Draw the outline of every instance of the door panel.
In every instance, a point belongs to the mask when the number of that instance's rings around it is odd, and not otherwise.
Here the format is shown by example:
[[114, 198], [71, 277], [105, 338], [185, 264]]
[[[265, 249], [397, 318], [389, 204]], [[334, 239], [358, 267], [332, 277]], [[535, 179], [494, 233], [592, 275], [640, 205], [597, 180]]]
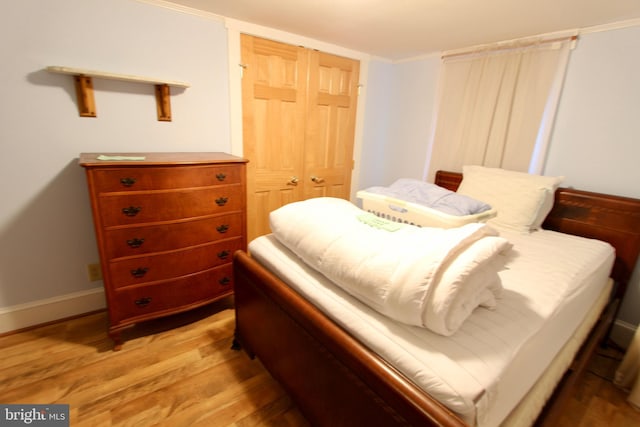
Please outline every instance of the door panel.
[[360, 62], [312, 50], [245, 35], [241, 35], [242, 61], [245, 68], [242, 82], [244, 156], [248, 159], [247, 176], [248, 240], [269, 233], [268, 216], [271, 211], [285, 204], [311, 197], [329, 196], [349, 199], [351, 174], [353, 166], [353, 145]]
[[349, 199], [351, 176], [353, 165], [353, 148], [359, 74], [359, 62], [354, 60], [324, 53], [313, 51], [309, 63], [309, 79], [307, 121], [305, 140], [305, 198], [316, 197], [320, 195]]
[[291, 178], [296, 177], [301, 178], [303, 173], [303, 162], [305, 111], [300, 106], [306, 104], [306, 86], [307, 52], [302, 48], [253, 37], [241, 35], [242, 59], [245, 68], [242, 82], [243, 102], [243, 118], [244, 156], [250, 160], [247, 166], [247, 200], [248, 216], [247, 233], [250, 240], [260, 235], [270, 232], [268, 225], [268, 213], [282, 204], [282, 200], [293, 201], [302, 199], [302, 189]]

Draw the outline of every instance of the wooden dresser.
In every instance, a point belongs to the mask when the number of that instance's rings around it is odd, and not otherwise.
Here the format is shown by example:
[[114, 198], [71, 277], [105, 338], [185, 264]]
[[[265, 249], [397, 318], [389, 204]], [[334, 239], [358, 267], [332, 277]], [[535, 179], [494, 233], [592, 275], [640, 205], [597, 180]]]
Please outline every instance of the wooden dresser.
[[101, 160], [98, 153], [82, 153], [79, 162], [86, 170], [109, 316], [109, 334], [118, 350], [122, 345], [121, 333], [123, 329], [139, 322], [191, 309], [232, 294], [233, 289], [232, 256], [237, 249], [246, 249], [246, 197], [245, 174], [246, 160], [223, 153], [104, 153], [105, 159]]

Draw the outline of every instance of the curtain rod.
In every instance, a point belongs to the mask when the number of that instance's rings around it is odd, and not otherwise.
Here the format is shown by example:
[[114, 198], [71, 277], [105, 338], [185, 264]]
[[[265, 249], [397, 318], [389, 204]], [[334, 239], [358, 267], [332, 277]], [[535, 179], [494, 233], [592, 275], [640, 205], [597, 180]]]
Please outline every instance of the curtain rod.
[[444, 53], [441, 57], [442, 59], [471, 54], [476, 53], [496, 52], [502, 50], [514, 49], [532, 46], [540, 44], [546, 44], [565, 41], [570, 41], [575, 42], [578, 38], [578, 35], [566, 36], [546, 39], [525, 41], [523, 38], [520, 44], [517, 39], [509, 42], [500, 42], [493, 44], [481, 45], [469, 48], [463, 48], [458, 51], [451, 51], [451, 53]]

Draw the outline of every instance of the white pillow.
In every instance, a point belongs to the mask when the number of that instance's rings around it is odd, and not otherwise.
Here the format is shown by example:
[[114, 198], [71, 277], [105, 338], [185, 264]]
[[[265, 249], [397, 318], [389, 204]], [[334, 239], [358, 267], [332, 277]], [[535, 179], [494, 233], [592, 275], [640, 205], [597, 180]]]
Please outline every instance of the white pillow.
[[463, 167], [463, 179], [458, 189], [458, 193], [486, 202], [498, 211], [496, 217], [487, 222], [499, 228], [505, 228], [527, 233], [540, 228], [542, 223], [553, 206], [555, 191], [565, 177], [548, 177], [501, 169], [467, 165]]

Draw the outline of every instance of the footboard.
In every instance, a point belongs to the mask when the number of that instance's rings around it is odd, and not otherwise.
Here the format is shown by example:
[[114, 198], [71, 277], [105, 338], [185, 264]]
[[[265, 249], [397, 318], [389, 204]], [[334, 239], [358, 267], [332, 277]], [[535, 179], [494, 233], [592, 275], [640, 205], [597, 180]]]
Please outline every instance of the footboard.
[[306, 417], [316, 426], [466, 426], [464, 422], [438, 402], [422, 391], [404, 376], [366, 348], [245, 253], [238, 250], [234, 258], [236, 321], [235, 345], [242, 347], [252, 357], [258, 357], [274, 378], [280, 382]]

